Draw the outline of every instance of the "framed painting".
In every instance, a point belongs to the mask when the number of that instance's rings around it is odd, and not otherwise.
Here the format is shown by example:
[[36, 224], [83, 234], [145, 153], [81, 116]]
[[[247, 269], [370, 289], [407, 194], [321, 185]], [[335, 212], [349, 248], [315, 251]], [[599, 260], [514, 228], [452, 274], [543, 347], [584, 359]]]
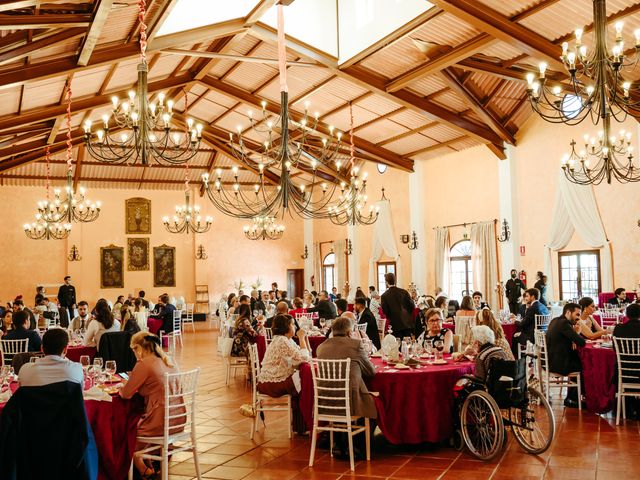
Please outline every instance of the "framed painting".
[[139, 197], [125, 199], [125, 226], [126, 234], [151, 234], [151, 201], [147, 199]]
[[176, 287], [175, 257], [175, 247], [164, 245], [153, 248], [154, 278], [154, 287]]
[[120, 247], [113, 245], [108, 245], [110, 246], [100, 248], [100, 270], [101, 288], [124, 288], [124, 247]]
[[145, 271], [149, 270], [149, 238], [127, 238], [127, 255], [128, 261], [127, 266], [127, 270], [132, 271]]

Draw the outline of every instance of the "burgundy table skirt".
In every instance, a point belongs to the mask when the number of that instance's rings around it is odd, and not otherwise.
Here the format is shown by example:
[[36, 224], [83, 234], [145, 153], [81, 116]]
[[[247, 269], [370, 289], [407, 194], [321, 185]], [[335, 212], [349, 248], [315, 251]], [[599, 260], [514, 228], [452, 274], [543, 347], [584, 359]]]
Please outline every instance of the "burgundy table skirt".
[[156, 335], [158, 335], [158, 333], [162, 327], [163, 323], [163, 321], [164, 320], [156, 318], [151, 317], [147, 318], [147, 324], [148, 330], [152, 333]]
[[[506, 338], [510, 346], [511, 346], [513, 337], [516, 332], [516, 324], [514, 323], [506, 324], [501, 324]], [[452, 330], [455, 334], [455, 327], [454, 323], [445, 322], [447, 323], [443, 323], [443, 327]]]
[[614, 377], [616, 369], [616, 355], [613, 349], [603, 347], [597, 348], [592, 344], [588, 344], [583, 348], [578, 349], [582, 365], [582, 374], [584, 381], [584, 393], [586, 400], [587, 409], [591, 412], [596, 413], [605, 413], [613, 409], [615, 403], [616, 387], [614, 383]]
[[[311, 336], [306, 338], [310, 344], [312, 357], [316, 357], [316, 352], [317, 348], [320, 344], [326, 340], [326, 337], [322, 336]], [[261, 363], [264, 357], [266, 350], [266, 337], [260, 334], [256, 339], [256, 343], [258, 351], [258, 355], [260, 363]], [[293, 338], [297, 343], [297, 336]]]
[[[600, 314], [596, 313], [594, 315], [593, 313], [593, 317], [602, 327], [602, 323]], [[629, 319], [628, 318], [626, 315], [624, 315], [618, 318], [620, 318], [620, 323], [627, 323]]]
[[72, 346], [68, 347], [66, 357], [70, 360], [75, 362], [79, 362], [82, 355], [87, 355], [90, 357], [90, 361], [92, 362], [97, 353], [96, 347], [90, 346]]
[[[137, 426], [140, 417], [144, 410], [144, 404], [142, 398], [137, 396], [130, 400], [125, 400], [117, 395], [112, 397], [112, 402], [108, 402], [93, 400], [85, 400], [85, 408], [88, 420], [95, 438], [99, 463], [98, 480], [107, 480], [126, 479], [135, 450]], [[4, 404], [0, 404], [0, 413], [1, 415]], [[13, 391], [17, 388], [17, 384], [11, 386]]]
[[[419, 444], [425, 442], [439, 442], [448, 440], [452, 434], [454, 407], [453, 388], [457, 380], [464, 375], [474, 373], [474, 365], [470, 362], [451, 363], [441, 366], [428, 366], [420, 369], [402, 370], [394, 372], [385, 371], [383, 361], [373, 357], [372, 361], [377, 368], [377, 374], [367, 383], [370, 391], [380, 393], [375, 399], [378, 415], [378, 425], [386, 439], [393, 444]], [[313, 423], [313, 387], [310, 366], [304, 363], [300, 368], [300, 373], [302, 388], [300, 398], [300, 407], [307, 426], [311, 430]]]
[[[615, 297], [615, 293], [613, 292], [602, 292], [598, 294], [598, 305], [599, 307], [603, 307], [609, 300]], [[635, 300], [636, 296], [636, 294], [632, 292], [627, 291], [626, 294], [626, 298], [630, 300], [631, 301]]]

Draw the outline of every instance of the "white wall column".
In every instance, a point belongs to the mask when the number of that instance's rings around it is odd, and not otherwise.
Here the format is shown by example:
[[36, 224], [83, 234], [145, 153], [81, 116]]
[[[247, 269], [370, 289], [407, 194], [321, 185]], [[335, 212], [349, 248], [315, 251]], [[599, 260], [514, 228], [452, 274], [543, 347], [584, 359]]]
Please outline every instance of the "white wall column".
[[[410, 251], [411, 259], [411, 277], [405, 277], [407, 281], [405, 287], [413, 280], [420, 294], [426, 294], [427, 272], [427, 240], [425, 230], [425, 222], [423, 204], [423, 195], [424, 185], [422, 180], [423, 176], [424, 165], [423, 161], [417, 160], [414, 163], [414, 172], [409, 175], [409, 204], [410, 224], [411, 232], [406, 232], [410, 234], [415, 230], [418, 242], [418, 248], [414, 250]], [[401, 248], [406, 248], [406, 245], [401, 245]]]
[[[304, 246], [306, 246], [308, 254], [307, 258], [304, 261], [304, 283], [305, 289], [314, 290], [311, 284], [311, 278], [314, 274], [314, 266], [315, 260], [314, 255], [315, 251], [314, 246], [314, 231], [313, 224], [314, 220], [306, 218], [303, 220], [304, 236], [304, 245], [301, 254], [304, 254]], [[316, 284], [320, 280], [316, 279]]]
[[518, 204], [516, 180], [517, 166], [517, 150], [515, 146], [511, 145], [507, 145], [505, 150], [507, 158], [504, 160], [498, 160], [500, 216], [498, 220], [498, 237], [501, 233], [502, 222], [505, 218], [509, 224], [511, 233], [511, 237], [509, 241], [500, 243], [500, 249], [501, 281], [506, 281], [509, 277], [510, 270], [514, 268], [520, 270], [521, 266], [519, 249], [520, 243], [518, 213]]
[[368, 290], [368, 285], [361, 285], [360, 256], [360, 230], [359, 226], [347, 225], [347, 238], [351, 241], [352, 247], [352, 254], [348, 256], [348, 267], [350, 291], [348, 297], [350, 300], [354, 298], [356, 289], [359, 285], [366, 293]]

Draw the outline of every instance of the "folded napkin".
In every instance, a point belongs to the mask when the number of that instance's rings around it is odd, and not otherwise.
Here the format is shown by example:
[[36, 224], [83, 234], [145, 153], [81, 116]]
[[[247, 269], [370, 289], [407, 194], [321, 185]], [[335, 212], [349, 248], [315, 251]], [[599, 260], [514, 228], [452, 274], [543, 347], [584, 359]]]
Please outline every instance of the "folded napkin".
[[407, 369], [411, 368], [409, 366], [402, 363], [397, 363], [396, 365], [395, 363], [395, 368], [398, 369]]
[[9, 389], [8, 389], [1, 393], [0, 394], [0, 404], [8, 402], [12, 394], [11, 390]]
[[111, 402], [112, 400], [111, 396], [96, 386], [95, 386], [83, 392], [84, 400], [94, 400]]

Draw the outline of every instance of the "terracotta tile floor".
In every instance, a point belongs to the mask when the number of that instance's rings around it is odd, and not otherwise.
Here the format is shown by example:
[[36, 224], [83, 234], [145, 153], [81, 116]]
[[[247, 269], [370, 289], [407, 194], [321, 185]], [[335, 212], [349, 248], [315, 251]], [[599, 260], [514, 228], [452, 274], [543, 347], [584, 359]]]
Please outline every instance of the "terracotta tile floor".
[[[249, 440], [250, 420], [239, 414], [238, 406], [250, 401], [250, 392], [239, 374], [229, 387], [225, 386], [223, 364], [217, 353], [217, 332], [208, 329], [208, 325], [196, 324], [197, 333], [185, 333], [184, 349], [179, 350], [177, 359], [182, 369], [201, 367], [198, 402], [198, 447], [203, 478], [232, 480], [243, 479], [278, 480], [301, 479], [320, 480], [382, 478], [431, 480], [463, 478], [467, 480], [547, 479], [578, 480], [640, 480], [640, 468], [632, 461], [640, 446], [640, 426], [638, 421], [627, 421], [625, 425], [616, 428], [613, 416], [602, 417], [563, 408], [559, 398], [555, 396], [553, 404], [558, 428], [553, 446], [544, 455], [532, 456], [523, 452], [510, 434], [508, 446], [494, 461], [484, 463], [476, 460], [465, 452], [460, 453], [450, 448], [426, 445], [401, 447], [388, 444], [380, 434], [375, 437], [371, 462], [357, 461], [355, 472], [350, 472], [348, 462], [331, 459], [327, 451], [317, 450], [315, 467], [308, 468], [310, 440], [306, 437], [288, 438], [283, 415], [267, 412], [266, 429], [261, 428], [253, 440]], [[190, 480], [196, 475], [189, 455], [178, 454], [170, 466], [170, 479]]]

